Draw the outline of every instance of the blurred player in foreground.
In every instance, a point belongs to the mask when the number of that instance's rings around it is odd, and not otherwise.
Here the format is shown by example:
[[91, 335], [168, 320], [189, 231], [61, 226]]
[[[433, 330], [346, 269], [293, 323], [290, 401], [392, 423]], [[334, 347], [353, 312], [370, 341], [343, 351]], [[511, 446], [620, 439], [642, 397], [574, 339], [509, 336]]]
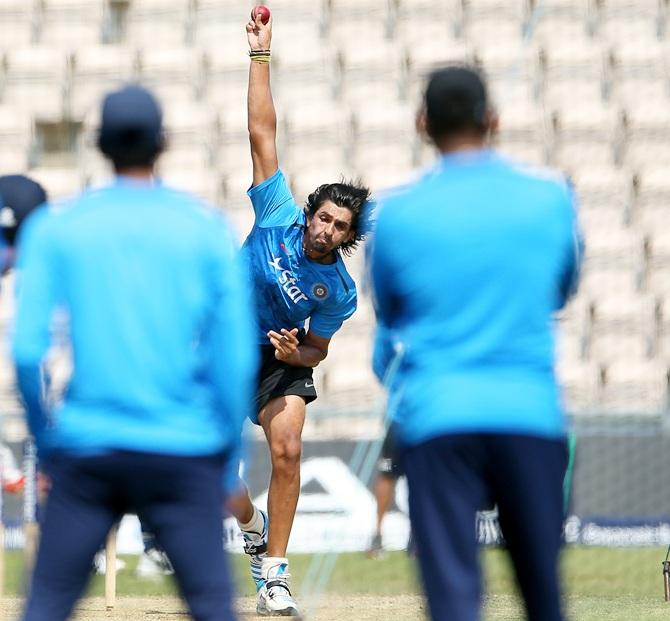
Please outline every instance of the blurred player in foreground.
[[[316, 398], [312, 369], [326, 357], [330, 339], [357, 307], [356, 288], [344, 265], [340, 252], [349, 253], [364, 236], [365, 228], [361, 218], [369, 196], [368, 188], [343, 183], [323, 184], [309, 196], [306, 211], [295, 202], [283, 173], [278, 167], [276, 140], [277, 121], [270, 86], [270, 50], [272, 21], [264, 25], [260, 14], [246, 28], [251, 51], [248, 97], [248, 120], [253, 168], [253, 182], [249, 194], [255, 213], [254, 226], [245, 243], [256, 295], [258, 323], [255, 338], [261, 346], [261, 368], [252, 421], [262, 426], [270, 448], [272, 469], [268, 500], [269, 530], [268, 517], [254, 506], [248, 496], [242, 497], [233, 510], [245, 538], [245, 549], [250, 556], [251, 572], [258, 590], [257, 611], [263, 615], [298, 615], [298, 609], [290, 591], [286, 552], [300, 490], [301, 437], [307, 404]], [[308, 318], [310, 327], [305, 335], [303, 327]]]
[[[29, 214], [35, 209], [46, 202], [47, 198], [46, 192], [39, 183], [23, 175], [16, 174], [0, 176], [0, 274], [5, 274], [14, 266], [16, 254], [15, 247], [16, 238], [23, 223]], [[19, 493], [24, 489], [24, 475], [16, 465], [14, 458], [9, 448], [0, 443], [0, 492]]]
[[[20, 241], [17, 314], [13, 349], [19, 386], [26, 405], [29, 425], [52, 485], [45, 509], [40, 545], [24, 617], [25, 621], [60, 621], [68, 617], [89, 576], [92, 558], [112, 525], [127, 511], [136, 511], [172, 560], [179, 585], [195, 620], [233, 620], [229, 579], [222, 547], [223, 483], [226, 462], [235, 461], [243, 416], [249, 413], [256, 356], [245, 281], [235, 260], [236, 248], [229, 229], [219, 214], [192, 196], [165, 188], [153, 179], [153, 166], [164, 145], [161, 110], [152, 95], [139, 87], [128, 87], [107, 96], [103, 105], [99, 147], [115, 166], [116, 178], [110, 186], [90, 191], [64, 203], [51, 205], [31, 218]], [[62, 405], [50, 413], [41, 399], [40, 367], [50, 343], [50, 321], [56, 308], [68, 315], [73, 361], [72, 377]]]
[[480, 618], [481, 584], [474, 527], [476, 511], [492, 500], [498, 504], [501, 524], [531, 621], [558, 621], [562, 619], [557, 563], [560, 549], [563, 509], [562, 485], [567, 461], [564, 415], [553, 369], [554, 340], [552, 314], [563, 306], [576, 285], [580, 253], [572, 193], [564, 179], [548, 171], [537, 171], [512, 163], [485, 146], [497, 123], [481, 76], [469, 68], [451, 67], [433, 73], [427, 86], [421, 122], [441, 155], [434, 168], [419, 181], [395, 193], [380, 208], [371, 255], [371, 272], [379, 322], [394, 331], [406, 350], [391, 392], [398, 404], [394, 415], [398, 441], [402, 444], [402, 467], [408, 478], [411, 521], [432, 618], [441, 621], [474, 621]]

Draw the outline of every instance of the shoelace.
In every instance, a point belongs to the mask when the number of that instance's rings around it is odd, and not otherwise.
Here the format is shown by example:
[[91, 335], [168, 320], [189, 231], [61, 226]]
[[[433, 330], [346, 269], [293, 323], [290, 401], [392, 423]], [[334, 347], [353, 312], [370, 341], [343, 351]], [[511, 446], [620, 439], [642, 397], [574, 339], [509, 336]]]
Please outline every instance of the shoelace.
[[275, 599], [276, 594], [271, 590], [276, 587], [285, 590], [289, 597], [293, 597], [292, 596], [290, 589], [288, 585], [288, 581], [291, 577], [290, 574], [283, 574], [267, 581], [265, 585], [267, 590], [268, 597]]

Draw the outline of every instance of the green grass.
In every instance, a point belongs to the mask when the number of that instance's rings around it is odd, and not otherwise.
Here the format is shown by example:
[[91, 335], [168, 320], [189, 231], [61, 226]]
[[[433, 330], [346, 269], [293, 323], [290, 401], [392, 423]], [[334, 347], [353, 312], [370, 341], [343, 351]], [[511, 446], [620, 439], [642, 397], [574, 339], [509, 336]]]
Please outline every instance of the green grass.
[[[413, 561], [402, 553], [389, 553], [384, 560], [376, 561], [369, 560], [362, 554], [344, 554], [339, 557], [332, 577], [328, 585], [328, 592], [365, 594], [369, 593], [391, 595], [397, 593], [412, 594], [418, 592]], [[140, 579], [135, 576], [134, 572], [139, 556], [119, 556], [127, 563], [126, 567], [117, 573], [117, 590], [119, 594], [142, 596], [173, 594], [178, 592], [172, 578]], [[246, 555], [229, 555], [238, 593], [242, 595], [251, 595], [256, 592], [250, 578], [248, 561]], [[19, 594], [21, 589], [23, 566], [22, 554], [16, 552], [9, 552], [6, 556], [6, 591], [8, 595]], [[300, 587], [313, 555], [296, 554], [291, 556], [291, 571], [293, 583]], [[104, 594], [104, 576], [94, 576], [89, 587], [89, 595], [99, 596]]]
[[[568, 618], [573, 621], [657, 621], [670, 619], [670, 603], [664, 602], [661, 566], [665, 550], [650, 548], [573, 548], [567, 548], [563, 556], [562, 566]], [[486, 621], [516, 621], [524, 619], [521, 603], [514, 584], [513, 573], [506, 552], [496, 549], [488, 549], [482, 557], [486, 567], [487, 603]]]
[[[670, 618], [670, 603], [664, 603], [661, 564], [665, 551], [658, 549], [567, 548], [563, 558], [567, 609], [572, 621], [653, 621]], [[329, 593], [350, 594], [375, 594], [386, 595], [419, 593], [414, 562], [401, 552], [392, 552], [382, 560], [369, 560], [362, 554], [350, 553], [340, 555], [327, 588]], [[496, 549], [486, 549], [482, 555], [487, 592], [486, 621], [507, 621], [524, 619], [506, 552]], [[148, 580], [135, 578], [134, 573], [137, 557], [122, 555], [128, 566], [117, 575], [117, 591], [122, 596], [169, 595], [177, 592], [171, 579]], [[22, 569], [21, 553], [7, 552], [6, 590], [9, 595], [20, 593]], [[246, 556], [233, 554], [230, 558], [240, 595], [250, 595], [254, 592], [249, 575]], [[291, 571], [298, 593], [312, 556], [291, 554]], [[104, 592], [103, 577], [94, 577], [88, 594], [101, 596]]]

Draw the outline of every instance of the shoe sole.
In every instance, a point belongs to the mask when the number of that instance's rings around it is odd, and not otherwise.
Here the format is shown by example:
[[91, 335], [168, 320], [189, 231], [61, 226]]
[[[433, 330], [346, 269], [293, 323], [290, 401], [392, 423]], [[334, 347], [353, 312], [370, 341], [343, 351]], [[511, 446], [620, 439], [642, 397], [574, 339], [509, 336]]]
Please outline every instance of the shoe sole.
[[269, 617], [292, 617], [299, 620], [301, 619], [300, 613], [295, 609], [289, 608], [284, 610], [278, 611], [269, 611], [265, 609], [261, 609], [257, 608], [256, 612], [258, 616]]

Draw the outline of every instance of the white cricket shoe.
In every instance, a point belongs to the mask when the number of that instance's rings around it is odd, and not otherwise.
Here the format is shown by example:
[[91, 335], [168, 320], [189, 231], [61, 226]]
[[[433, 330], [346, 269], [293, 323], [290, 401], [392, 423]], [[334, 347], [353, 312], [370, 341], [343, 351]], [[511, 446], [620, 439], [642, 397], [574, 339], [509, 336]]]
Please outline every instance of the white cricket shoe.
[[263, 560], [266, 556], [268, 537], [268, 526], [269, 522], [267, 513], [259, 509], [263, 522], [261, 532], [249, 531], [241, 530], [244, 541], [244, 552], [250, 556], [250, 570], [252, 578], [256, 586], [256, 590], [259, 591], [263, 583], [262, 576], [262, 564]]
[[[97, 552], [94, 557], [93, 562], [93, 566], [94, 572], [98, 575], [106, 575], [106, 554], [104, 549]], [[125, 568], [127, 563], [121, 559], [116, 558], [116, 566], [115, 568], [117, 572]]]
[[147, 551], [143, 552], [139, 560], [135, 571], [137, 576], [145, 578], [153, 578], [173, 574], [174, 570], [170, 561], [165, 552], [156, 548], [152, 548]]
[[289, 586], [290, 575], [288, 572], [288, 563], [286, 559], [277, 559], [283, 562], [270, 566], [263, 574], [262, 585], [258, 591], [256, 612], [259, 616], [289, 616], [298, 617], [300, 616], [297, 605], [292, 596]]

